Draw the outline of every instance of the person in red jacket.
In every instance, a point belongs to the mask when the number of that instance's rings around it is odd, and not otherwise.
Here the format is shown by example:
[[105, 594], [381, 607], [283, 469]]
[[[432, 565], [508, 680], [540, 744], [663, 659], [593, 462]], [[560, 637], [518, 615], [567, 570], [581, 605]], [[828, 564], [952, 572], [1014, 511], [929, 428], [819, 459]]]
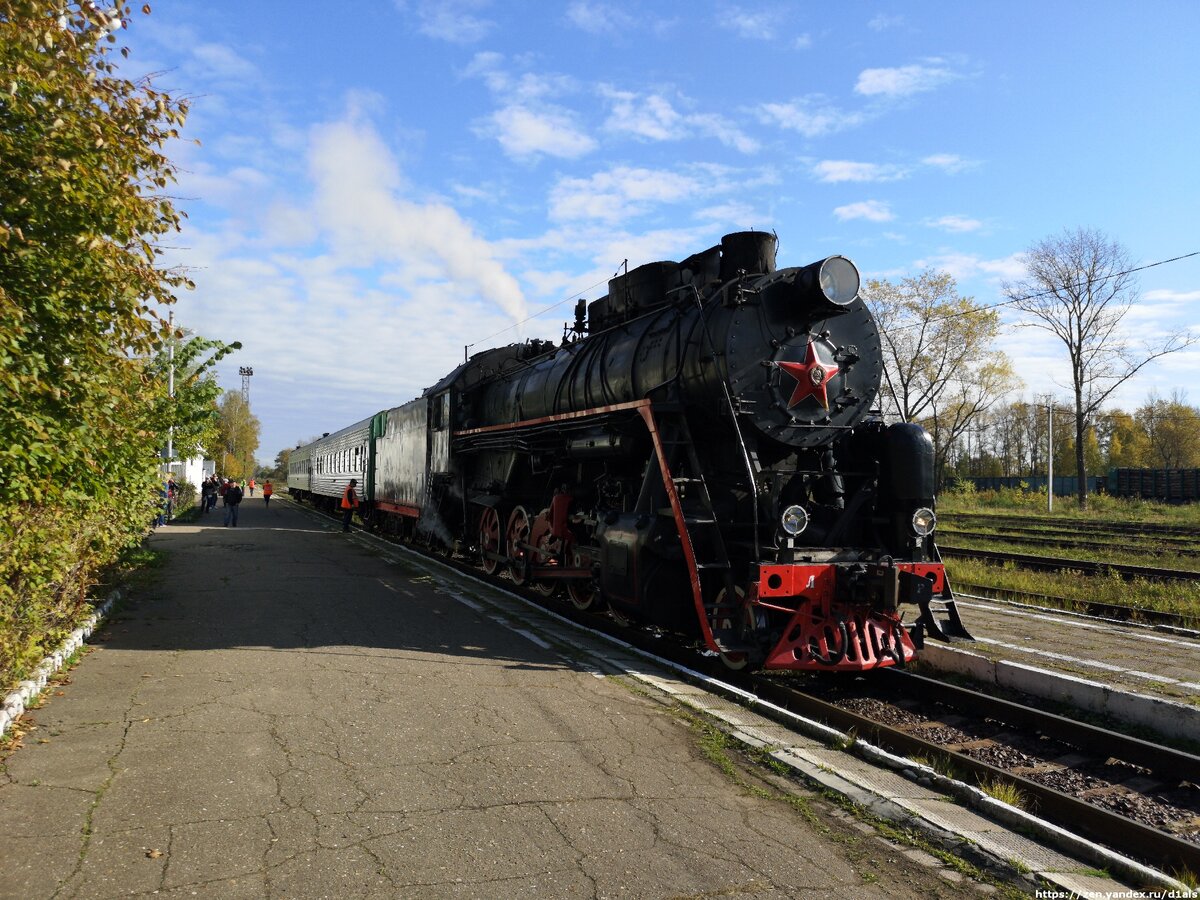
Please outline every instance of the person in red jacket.
[[343, 512], [343, 532], [350, 532], [350, 524], [354, 510], [358, 507], [359, 503], [356, 491], [357, 479], [351, 479], [343, 494], [341, 505]]

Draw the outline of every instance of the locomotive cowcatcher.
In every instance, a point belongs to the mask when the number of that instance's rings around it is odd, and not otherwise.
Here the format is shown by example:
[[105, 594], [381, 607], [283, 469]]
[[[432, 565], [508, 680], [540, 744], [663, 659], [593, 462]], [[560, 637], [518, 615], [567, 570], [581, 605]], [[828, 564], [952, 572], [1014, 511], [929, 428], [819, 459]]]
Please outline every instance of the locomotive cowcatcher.
[[[916, 424], [886, 424], [873, 408], [884, 366], [878, 330], [859, 292], [859, 272], [846, 257], [832, 256], [803, 267], [777, 269], [775, 235], [744, 231], [680, 262], [651, 262], [611, 279], [606, 297], [579, 305], [561, 343], [531, 341], [477, 353], [417, 399], [294, 452], [289, 486], [302, 497], [339, 493], [338, 459], [360, 475], [369, 522], [473, 555], [486, 573], [506, 570], [513, 582], [551, 594], [561, 587], [579, 610], [607, 609], [613, 617], [686, 634], [732, 667], [857, 671], [911, 660], [925, 636], [966, 638], [935, 543], [933, 448], [928, 434]], [[916, 613], [909, 626], [901, 621], [905, 604]], [[361, 456], [342, 449], [361, 440]]]

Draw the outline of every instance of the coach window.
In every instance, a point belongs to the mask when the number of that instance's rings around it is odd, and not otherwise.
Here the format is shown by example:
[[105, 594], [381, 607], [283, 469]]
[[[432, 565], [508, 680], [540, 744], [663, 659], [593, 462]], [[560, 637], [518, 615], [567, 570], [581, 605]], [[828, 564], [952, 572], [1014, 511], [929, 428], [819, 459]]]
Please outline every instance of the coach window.
[[448, 427], [449, 421], [449, 397], [447, 393], [443, 393], [434, 399], [432, 411], [432, 421], [434, 429], [439, 431], [444, 430]]

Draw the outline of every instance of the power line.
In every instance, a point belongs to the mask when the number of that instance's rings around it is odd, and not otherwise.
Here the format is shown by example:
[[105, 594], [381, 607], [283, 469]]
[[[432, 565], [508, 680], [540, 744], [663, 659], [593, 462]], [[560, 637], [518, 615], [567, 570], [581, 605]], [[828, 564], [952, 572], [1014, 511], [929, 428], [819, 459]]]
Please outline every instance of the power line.
[[[980, 304], [970, 309], [922, 322], [898, 326], [889, 330], [899, 331], [947, 321], [956, 318], [1013, 305], [1047, 296], [1055, 293], [1055, 288], [990, 304]], [[1121, 272], [1111, 273], [1094, 281], [1098, 285], [1109, 280], [1200, 255], [1200, 250], [1136, 267]], [[1081, 281], [1076, 287], [1093, 282], [1089, 281]]]
[[604, 279], [581, 290], [574, 292], [563, 299], [541, 310], [518, 322], [512, 324], [494, 333], [469, 344], [465, 345], [466, 349], [482, 344], [501, 334], [519, 327], [572, 300], [581, 299], [582, 295], [607, 282], [610, 279]]

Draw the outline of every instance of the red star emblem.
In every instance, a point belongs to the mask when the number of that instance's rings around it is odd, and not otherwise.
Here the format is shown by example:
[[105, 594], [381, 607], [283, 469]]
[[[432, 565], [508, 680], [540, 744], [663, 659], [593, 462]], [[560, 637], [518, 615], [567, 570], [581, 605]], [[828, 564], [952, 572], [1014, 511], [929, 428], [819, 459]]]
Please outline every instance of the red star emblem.
[[804, 362], [777, 362], [777, 366], [795, 379], [797, 384], [788, 402], [788, 409], [796, 406], [800, 401], [809, 396], [814, 396], [819, 404], [825, 409], [829, 408], [827, 384], [839, 371], [838, 364], [822, 360], [818, 354], [814, 343], [810, 340], [808, 344]]

